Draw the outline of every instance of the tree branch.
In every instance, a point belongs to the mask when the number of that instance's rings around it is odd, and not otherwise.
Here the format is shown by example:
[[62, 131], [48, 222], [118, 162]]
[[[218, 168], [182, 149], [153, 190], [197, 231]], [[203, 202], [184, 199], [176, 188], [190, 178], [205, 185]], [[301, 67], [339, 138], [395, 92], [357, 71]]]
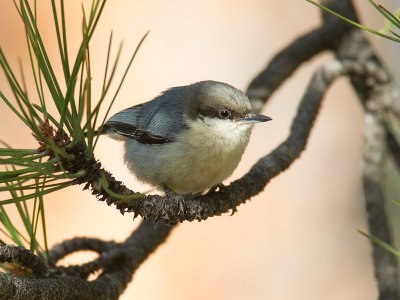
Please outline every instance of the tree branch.
[[[49, 253], [49, 262], [59, 274], [67, 274], [73, 276], [78, 276], [82, 278], [88, 278], [89, 275], [95, 272], [103, 269], [107, 265], [109, 258], [108, 252], [119, 245], [116, 243], [111, 241], [107, 242], [98, 239], [86, 238], [75, 238], [73, 239], [64, 241], [59, 244], [54, 246]], [[65, 256], [82, 250], [98, 252], [99, 257], [93, 261], [80, 265], [76, 265], [66, 267], [60, 266], [56, 267], [56, 263]]]
[[[385, 155], [385, 138], [386, 136], [384, 124], [377, 116], [372, 113], [367, 113], [366, 119], [364, 158], [363, 184], [370, 234], [389, 244], [393, 244], [390, 232], [389, 224], [385, 210], [385, 200], [382, 189], [381, 180], [383, 159]], [[373, 256], [375, 276], [377, 280], [380, 299], [389, 300], [395, 300], [399, 299], [398, 288], [398, 273], [397, 258], [378, 244], [373, 243]]]
[[[36, 255], [31, 251], [22, 247], [11, 245], [0, 245], [0, 263], [8, 263], [15, 262], [24, 268], [28, 268], [34, 276], [40, 277], [44, 276], [47, 272], [48, 268], [42, 258]], [[27, 272], [23, 270], [24, 274]]]
[[[343, 58], [352, 59], [365, 65], [367, 70], [366, 78], [354, 73], [350, 78], [351, 83], [366, 111], [365, 124], [364, 162], [363, 179], [363, 185], [369, 229], [371, 234], [389, 244], [393, 244], [393, 238], [391, 237], [389, 221], [385, 212], [385, 201], [382, 190], [381, 175], [382, 159], [386, 156], [385, 137], [388, 129], [384, 126], [384, 118], [385, 110], [396, 112], [399, 106], [398, 101], [394, 101], [393, 97], [395, 89], [390, 83], [389, 73], [377, 56], [374, 50], [360, 30], [353, 29], [345, 35], [340, 43], [334, 48], [337, 58]], [[375, 277], [377, 281], [380, 299], [399, 299], [400, 290], [398, 282], [399, 278], [397, 258], [377, 244], [372, 243], [372, 255], [374, 266]], [[374, 76], [367, 75], [374, 72]]]
[[[324, 23], [321, 26], [299, 37], [292, 42], [275, 55], [263, 71], [256, 76], [249, 85], [247, 92], [253, 106], [257, 110], [261, 110], [262, 107], [285, 80], [289, 78], [297, 68], [311, 59], [316, 55], [326, 50], [335, 49], [347, 32], [354, 29], [350, 25], [328, 14], [322, 14]], [[354, 10], [350, 1], [331, 1], [324, 0], [323, 4], [343, 15], [354, 20], [357, 20]]]
[[[390, 93], [390, 85], [385, 88], [378, 90], [371, 94], [366, 106], [365, 127], [364, 163], [363, 178], [363, 185], [367, 211], [369, 228], [372, 235], [389, 244], [393, 244], [389, 221], [385, 209], [385, 200], [382, 188], [382, 167], [388, 151], [393, 150], [395, 144], [388, 144], [389, 148], [386, 147], [387, 138], [390, 134], [384, 122], [385, 104], [381, 99], [385, 99], [385, 94]], [[386, 300], [399, 299], [399, 288], [398, 279], [399, 279], [397, 258], [378, 244], [373, 243], [373, 256], [375, 276], [377, 280], [380, 298]]]
[[152, 222], [143, 222], [124, 243], [122, 243], [108, 252], [109, 258], [107, 259], [108, 263], [102, 266], [103, 272], [94, 281], [87, 281], [79, 277], [62, 274], [61, 275], [56, 272], [47, 272], [46, 277], [38, 278], [10, 275], [0, 273], [0, 281], [1, 299], [16, 299], [20, 300], [31, 299], [85, 299], [89, 300], [96, 299], [102, 300], [111, 299], [117, 299], [131, 279], [134, 272], [143, 261], [166, 239], [173, 227]]
[[107, 242], [98, 239], [90, 238], [78, 238], [78, 237], [70, 240], [66, 240], [61, 243], [54, 246], [49, 252], [49, 259], [54, 265], [61, 259], [68, 255], [77, 251], [87, 250], [90, 251], [94, 251], [98, 253], [102, 253], [109, 250], [114, 247], [117, 243], [111, 241]]

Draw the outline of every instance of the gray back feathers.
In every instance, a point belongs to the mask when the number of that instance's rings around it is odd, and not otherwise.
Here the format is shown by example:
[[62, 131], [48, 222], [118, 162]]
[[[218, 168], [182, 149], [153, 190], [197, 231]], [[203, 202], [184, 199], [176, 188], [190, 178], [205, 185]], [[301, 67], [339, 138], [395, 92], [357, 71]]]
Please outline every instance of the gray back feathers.
[[166, 142], [173, 141], [176, 135], [180, 133], [187, 128], [185, 117], [195, 119], [204, 109], [224, 107], [244, 114], [250, 111], [250, 104], [247, 98], [242, 92], [227, 84], [213, 81], [202, 81], [190, 85], [171, 88], [149, 102], [128, 108], [112, 116], [104, 125], [103, 132], [107, 134], [116, 133], [125, 136], [134, 138], [143, 143], [152, 143], [152, 139], [154, 137], [153, 143], [161, 143], [160, 139], [164, 138]]

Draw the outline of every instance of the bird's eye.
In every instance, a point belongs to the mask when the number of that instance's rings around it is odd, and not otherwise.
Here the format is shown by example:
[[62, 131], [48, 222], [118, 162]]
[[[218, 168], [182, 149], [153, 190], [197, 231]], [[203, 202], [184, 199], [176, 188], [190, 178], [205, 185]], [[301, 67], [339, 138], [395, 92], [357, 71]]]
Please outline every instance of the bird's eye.
[[225, 119], [229, 119], [231, 116], [231, 112], [229, 110], [225, 109], [221, 109], [219, 112], [219, 114], [220, 118]]

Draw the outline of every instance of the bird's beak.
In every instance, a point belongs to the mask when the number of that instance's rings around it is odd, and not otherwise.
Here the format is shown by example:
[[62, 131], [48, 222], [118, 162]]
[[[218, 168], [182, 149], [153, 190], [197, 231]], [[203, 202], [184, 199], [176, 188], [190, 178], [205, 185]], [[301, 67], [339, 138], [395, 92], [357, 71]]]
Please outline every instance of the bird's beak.
[[272, 120], [273, 119], [269, 117], [264, 115], [252, 113], [247, 114], [245, 117], [241, 119], [241, 122], [245, 124], [253, 123], [264, 122]]

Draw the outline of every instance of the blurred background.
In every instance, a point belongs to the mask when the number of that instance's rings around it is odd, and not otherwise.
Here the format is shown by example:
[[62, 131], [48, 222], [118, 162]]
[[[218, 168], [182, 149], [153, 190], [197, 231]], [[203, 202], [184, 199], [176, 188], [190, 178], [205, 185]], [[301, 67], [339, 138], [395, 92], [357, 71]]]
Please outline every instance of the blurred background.
[[[346, 79], [337, 81], [329, 91], [305, 152], [288, 170], [273, 180], [262, 193], [240, 207], [234, 216], [224, 215], [206, 221], [180, 224], [169, 238], [139, 269], [121, 299], [268, 299], [272, 300], [313, 299], [371, 300], [377, 298], [372, 266], [369, 243], [356, 229], [367, 230], [360, 178], [361, 165], [363, 119], [362, 110]], [[319, 22], [319, 9], [304, 1], [224, 0], [185, 1], [181, 0], [157, 0], [143, 1], [115, 0], [108, 3], [93, 39], [91, 53], [93, 81], [100, 91], [110, 31], [114, 32], [114, 41], [124, 40], [124, 47], [119, 76], [140, 39], [147, 31], [151, 31], [133, 65], [111, 113], [151, 99], [167, 88], [208, 79], [223, 81], [242, 89], [261, 71], [274, 54], [298, 36], [317, 26]], [[115, 208], [98, 201], [79, 185], [50, 195], [46, 199], [49, 245], [78, 236], [85, 236], [122, 241], [141, 220], [132, 221], [132, 214], [122, 216]], [[274, 96], [263, 112], [273, 118], [273, 122], [255, 126], [250, 143], [238, 168], [228, 182], [242, 176], [255, 162], [285, 139], [297, 106], [313, 70], [332, 56], [324, 53], [300, 68]], [[0, 44], [15, 68], [19, 56], [28, 71], [29, 62], [22, 25], [12, 1], [2, 1], [0, 12]], [[97, 159], [120, 180], [134, 190], [145, 191], [150, 188], [139, 183], [127, 170], [122, 161], [122, 144], [102, 136], [96, 152]], [[4, 104], [0, 103], [0, 138], [17, 148], [37, 148], [34, 138]], [[51, 58], [57, 59], [58, 53], [49, 1], [38, 1], [39, 23]], [[80, 41], [82, 12], [80, 1], [66, 1], [70, 54], [75, 54]], [[364, 24], [377, 28], [383, 27], [383, 20], [366, 0], [356, 0], [356, 4]], [[382, 56], [389, 58], [390, 66], [396, 69], [394, 50], [398, 46], [369, 34], [369, 39], [375, 44]], [[68, 258], [65, 262], [83, 262], [94, 256], [83, 254]], [[391, 11], [400, 5], [399, 1], [381, 1]], [[8, 92], [4, 76], [0, 74], [0, 89]], [[27, 77], [27, 86], [34, 89], [34, 79]]]

